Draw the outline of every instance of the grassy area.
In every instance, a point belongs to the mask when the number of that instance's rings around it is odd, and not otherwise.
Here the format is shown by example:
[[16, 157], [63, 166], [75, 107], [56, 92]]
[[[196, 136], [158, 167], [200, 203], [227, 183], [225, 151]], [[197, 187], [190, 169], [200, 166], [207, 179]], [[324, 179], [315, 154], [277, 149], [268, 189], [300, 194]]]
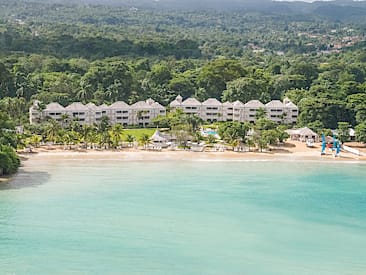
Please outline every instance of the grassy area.
[[153, 135], [156, 130], [156, 128], [142, 128], [140, 129], [124, 129], [123, 134], [123, 139], [125, 139], [128, 134], [133, 136], [138, 140], [140, 139], [142, 135], [147, 134], [149, 137]]

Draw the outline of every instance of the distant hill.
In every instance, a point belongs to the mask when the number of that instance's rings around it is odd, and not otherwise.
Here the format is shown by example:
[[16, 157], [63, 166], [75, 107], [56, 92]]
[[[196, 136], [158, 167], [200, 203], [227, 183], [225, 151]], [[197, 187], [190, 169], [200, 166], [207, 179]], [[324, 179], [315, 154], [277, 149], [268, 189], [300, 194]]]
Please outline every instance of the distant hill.
[[[189, 0], [183, 1], [179, 0], [22, 0], [28, 2], [57, 3], [61, 4], [94, 5], [109, 5], [131, 7], [147, 9], [153, 9], [164, 10], [168, 9], [179, 10], [207, 10], [230, 11], [237, 11], [241, 10], [248, 11], [258, 11], [267, 13], [284, 14], [288, 15], [295, 14], [309, 14], [324, 17], [335, 20], [350, 21], [358, 21], [366, 19], [366, 1], [339, 0], [333, 1], [318, 1], [311, 3], [299, 1], [293, 1], [289, 2], [283, 1], [259, 0]], [[7, 0], [0, 0], [0, 2]]]

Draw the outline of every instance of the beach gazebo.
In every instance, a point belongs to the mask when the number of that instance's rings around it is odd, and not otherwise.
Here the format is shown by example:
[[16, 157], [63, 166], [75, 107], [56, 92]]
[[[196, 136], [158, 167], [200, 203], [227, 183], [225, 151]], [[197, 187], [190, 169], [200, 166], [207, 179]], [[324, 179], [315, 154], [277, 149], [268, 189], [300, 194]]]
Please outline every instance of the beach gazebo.
[[319, 135], [313, 131], [309, 128], [308, 127], [304, 127], [304, 128], [297, 129], [287, 130], [287, 132], [290, 136], [291, 140], [297, 140], [302, 142], [306, 142], [308, 139], [312, 139], [316, 142], [320, 141], [319, 140]]
[[155, 145], [157, 145], [163, 147], [167, 147], [167, 145], [168, 139], [158, 130], [156, 130], [154, 134], [151, 136], [150, 141]]

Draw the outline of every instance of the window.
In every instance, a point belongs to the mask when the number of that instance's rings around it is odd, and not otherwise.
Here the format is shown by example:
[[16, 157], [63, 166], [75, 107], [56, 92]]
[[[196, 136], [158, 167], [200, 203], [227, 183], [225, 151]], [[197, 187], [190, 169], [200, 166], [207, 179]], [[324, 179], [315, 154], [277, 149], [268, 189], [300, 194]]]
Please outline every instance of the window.
[[252, 112], [256, 112], [258, 110], [254, 109], [251, 109], [248, 111]]
[[119, 116], [115, 119], [120, 120], [123, 118], [120, 116]]
[[116, 111], [117, 114], [121, 114], [123, 112], [121, 111]]
[[123, 114], [127, 114], [129, 112], [127, 111], [122, 111]]

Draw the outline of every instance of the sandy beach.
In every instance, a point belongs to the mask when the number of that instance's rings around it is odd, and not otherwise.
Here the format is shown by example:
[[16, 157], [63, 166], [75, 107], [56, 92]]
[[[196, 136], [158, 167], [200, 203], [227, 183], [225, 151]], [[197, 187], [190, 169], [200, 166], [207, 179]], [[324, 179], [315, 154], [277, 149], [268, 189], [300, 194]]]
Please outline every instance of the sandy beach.
[[321, 151], [320, 144], [316, 144], [313, 148], [308, 148], [304, 143], [292, 141], [287, 143], [283, 146], [278, 148], [273, 148], [269, 151], [263, 152], [235, 152], [227, 150], [223, 152], [208, 151], [198, 152], [179, 150], [174, 151], [166, 149], [159, 151], [153, 151], [128, 148], [120, 150], [64, 150], [61, 148], [55, 148], [43, 147], [37, 148], [31, 153], [21, 153], [20, 155], [27, 159], [40, 158], [47, 158], [94, 159], [115, 159], [127, 161], [165, 161], [174, 160], [197, 161], [208, 161], [233, 160], [237, 161], [241, 160], [245, 161], [266, 160], [271, 161], [275, 160], [282, 161], [320, 161], [324, 160], [333, 161], [366, 161], [366, 156], [360, 156], [345, 152], [341, 153], [340, 157], [334, 157], [328, 150], [326, 155], [321, 156], [320, 151]]

